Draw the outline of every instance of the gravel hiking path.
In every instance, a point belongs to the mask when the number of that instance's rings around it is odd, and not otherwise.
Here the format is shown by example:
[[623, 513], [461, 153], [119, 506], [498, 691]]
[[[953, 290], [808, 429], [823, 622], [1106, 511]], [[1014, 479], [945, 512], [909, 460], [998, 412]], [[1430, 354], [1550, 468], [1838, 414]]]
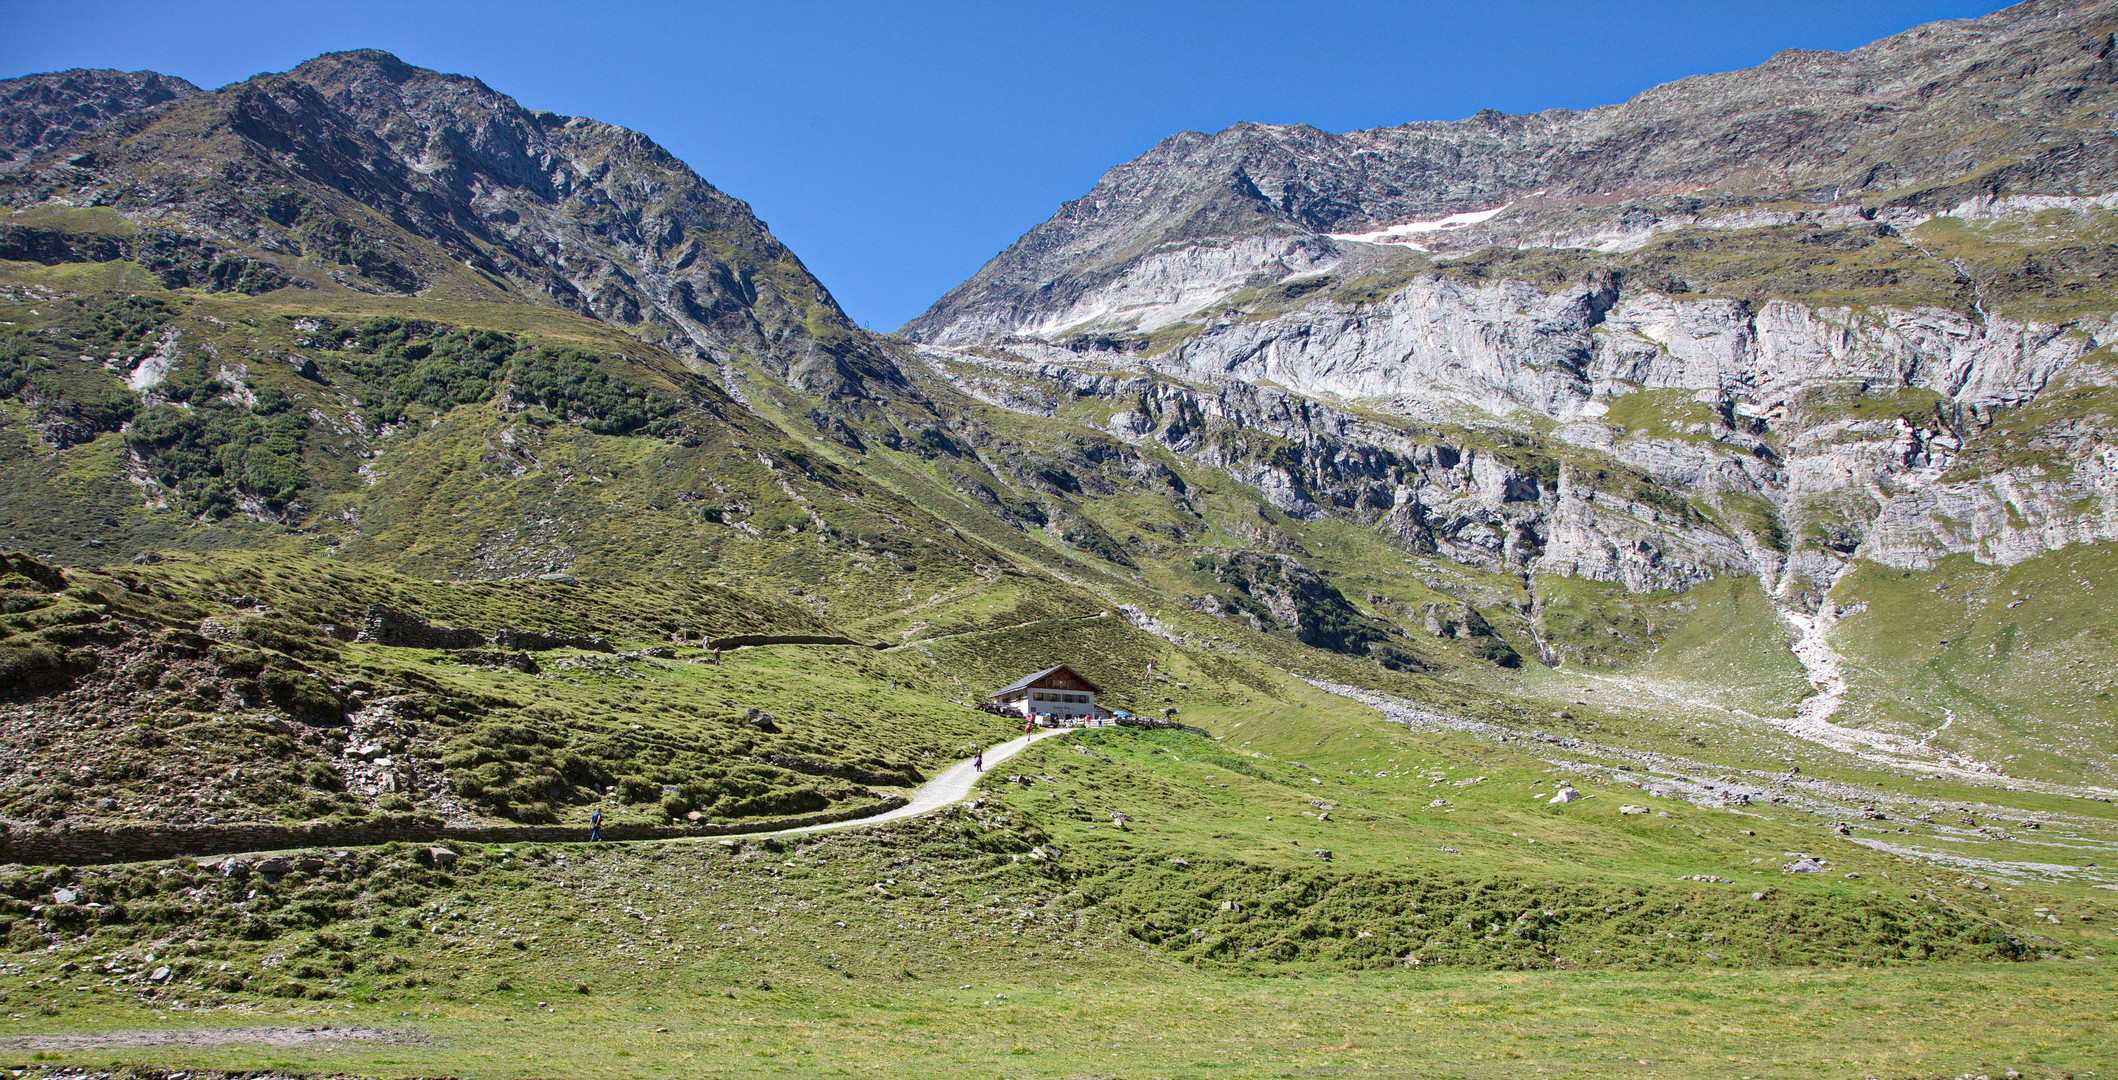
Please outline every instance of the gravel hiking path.
[[[831, 831], [876, 824], [929, 813], [967, 798], [982, 773], [974, 764], [973, 759], [966, 759], [946, 769], [913, 791], [909, 802], [902, 807], [873, 816], [789, 830], [773, 830], [711, 838], [715, 840], [745, 836], [786, 835]], [[1066, 729], [1049, 729], [1032, 733], [986, 749], [983, 756], [986, 770], [990, 770], [1035, 742], [1064, 733]]]
[[243, 1028], [185, 1028], [120, 1030], [68, 1035], [37, 1035], [0, 1038], [0, 1051], [69, 1051], [110, 1048], [189, 1047], [231, 1044], [252, 1044], [276, 1047], [291, 1047], [322, 1042], [371, 1042], [401, 1044], [423, 1041], [424, 1037], [413, 1031], [356, 1027], [316, 1026], [312, 1027], [262, 1026]]

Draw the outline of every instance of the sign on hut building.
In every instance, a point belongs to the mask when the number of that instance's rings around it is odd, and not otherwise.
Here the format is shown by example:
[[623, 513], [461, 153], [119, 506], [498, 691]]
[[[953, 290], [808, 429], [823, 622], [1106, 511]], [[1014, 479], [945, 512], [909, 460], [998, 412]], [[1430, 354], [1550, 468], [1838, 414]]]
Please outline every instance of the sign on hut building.
[[1067, 718], [1092, 717], [1096, 715], [1095, 696], [1100, 688], [1063, 664], [1031, 674], [993, 693], [988, 700], [999, 707], [1024, 716]]

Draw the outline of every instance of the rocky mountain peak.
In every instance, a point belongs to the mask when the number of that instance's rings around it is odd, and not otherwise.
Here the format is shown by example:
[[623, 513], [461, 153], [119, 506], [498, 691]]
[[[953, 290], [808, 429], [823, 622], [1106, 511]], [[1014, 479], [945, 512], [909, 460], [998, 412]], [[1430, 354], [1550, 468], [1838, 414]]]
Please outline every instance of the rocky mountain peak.
[[[376, 49], [324, 54], [284, 74], [267, 74], [208, 93], [160, 76], [87, 73], [66, 86], [80, 162], [61, 162], [46, 154], [0, 189], [0, 199], [17, 207], [86, 198], [214, 247], [210, 261], [240, 258], [265, 268], [243, 276], [253, 290], [303, 282], [300, 257], [322, 262], [331, 281], [360, 291], [549, 304], [609, 322], [683, 355], [711, 364], [755, 359], [809, 391], [859, 398], [904, 385], [901, 371], [854, 327], [827, 291], [739, 200], [719, 191], [648, 137], [615, 125], [527, 109], [476, 79], [422, 69]], [[94, 119], [155, 94], [184, 108], [143, 112], [124, 143], [95, 140]], [[41, 121], [23, 107], [25, 133]]]
[[50, 154], [72, 142], [91, 136], [110, 124], [161, 105], [203, 92], [185, 80], [148, 71], [126, 72], [104, 69], [74, 69], [0, 81], [0, 172], [20, 168], [37, 156]]
[[[1069, 203], [901, 331], [916, 340], [948, 344], [1039, 332], [1063, 311], [1141, 263], [1185, 245], [1216, 250], [1262, 235], [1350, 235], [1508, 208], [1504, 217], [1462, 236], [1510, 243], [1584, 209], [1614, 219], [1642, 201], [1681, 196], [1730, 204], [1779, 198], [1886, 201], [1941, 207], [1982, 193], [2099, 194], [2118, 167], [2118, 141], [2106, 119], [2118, 89], [2118, 0], [2078, 3], [2032, 0], [1981, 19], [1931, 24], [1845, 53], [1786, 50], [1754, 69], [1688, 78], [1653, 88], [1620, 105], [1509, 116], [1488, 109], [1469, 118], [1334, 134], [1308, 126], [1241, 123], [1209, 135], [1184, 132], [1105, 174], [1087, 196]], [[1281, 264], [1281, 249], [1246, 257]]]

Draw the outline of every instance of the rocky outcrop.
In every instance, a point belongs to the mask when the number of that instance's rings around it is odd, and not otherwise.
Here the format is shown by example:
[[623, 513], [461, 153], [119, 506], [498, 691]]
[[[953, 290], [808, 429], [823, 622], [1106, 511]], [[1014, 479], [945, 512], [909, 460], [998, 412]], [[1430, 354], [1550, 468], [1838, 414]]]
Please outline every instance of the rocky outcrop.
[[1203, 556], [1196, 565], [1226, 587], [1223, 591], [1185, 598], [1194, 609], [1219, 616], [1242, 619], [1258, 631], [1287, 630], [1305, 644], [1338, 652], [1364, 654], [1393, 636], [1390, 625], [1360, 612], [1334, 585], [1293, 558], [1239, 551]]
[[489, 635], [481, 630], [435, 626], [409, 613], [381, 606], [371, 606], [367, 612], [363, 626], [355, 640], [359, 642], [394, 647], [447, 650], [474, 649], [487, 643]]
[[[355, 641], [385, 646], [456, 651], [460, 662], [533, 669], [534, 663], [523, 652], [563, 649], [611, 652], [611, 642], [598, 635], [560, 633], [504, 627], [494, 631], [433, 625], [411, 613], [379, 605], [369, 607]], [[498, 650], [516, 650], [515, 656], [485, 650], [488, 645]]]

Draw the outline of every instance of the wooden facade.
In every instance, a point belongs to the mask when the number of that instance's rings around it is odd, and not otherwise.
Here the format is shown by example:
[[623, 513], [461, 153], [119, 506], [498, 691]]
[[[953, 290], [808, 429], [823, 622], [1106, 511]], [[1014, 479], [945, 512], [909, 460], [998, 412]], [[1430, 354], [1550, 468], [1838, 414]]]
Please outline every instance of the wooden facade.
[[1094, 698], [1101, 688], [1063, 664], [1034, 673], [993, 693], [988, 700], [998, 706], [1027, 717], [1049, 717], [1067, 719], [1099, 716]]

